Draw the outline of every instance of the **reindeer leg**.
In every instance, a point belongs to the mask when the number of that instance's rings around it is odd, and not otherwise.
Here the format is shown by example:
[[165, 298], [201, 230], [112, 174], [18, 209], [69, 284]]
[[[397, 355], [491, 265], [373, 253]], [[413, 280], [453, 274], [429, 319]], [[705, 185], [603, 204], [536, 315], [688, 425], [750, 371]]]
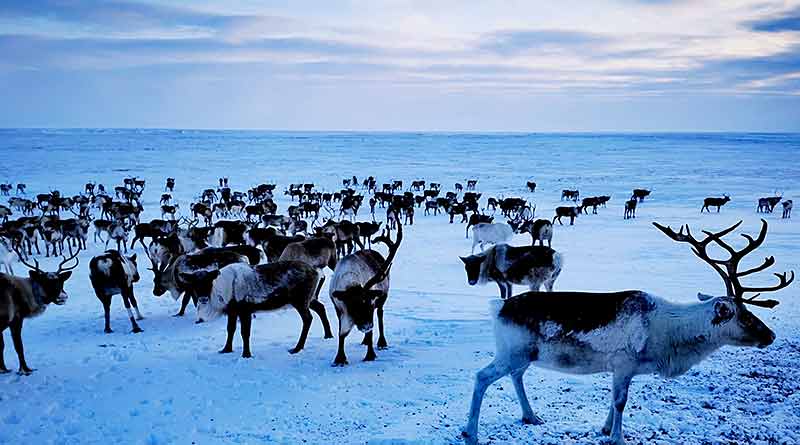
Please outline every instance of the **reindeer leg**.
[[108, 334], [113, 332], [110, 326], [110, 312], [111, 296], [107, 296], [101, 293], [96, 290], [96, 296], [101, 302], [103, 306], [104, 312], [104, 321], [105, 325], [104, 328], [104, 332]]
[[540, 425], [544, 423], [542, 419], [537, 416], [533, 412], [526, 394], [523, 382], [523, 376], [528, 366], [522, 368], [515, 371], [511, 374], [511, 377], [522, 412], [522, 422], [525, 424]]
[[352, 324], [344, 325], [342, 322], [342, 315], [341, 310], [337, 307], [335, 307], [339, 324], [339, 337], [337, 354], [333, 362], [333, 366], [343, 366], [348, 364], [347, 358], [345, 352], [345, 340], [347, 336], [352, 328]]
[[185, 292], [183, 296], [180, 309], [178, 313], [173, 316], [177, 317], [180, 316], [184, 316], [187, 305], [188, 306], [189, 302], [192, 298], [189, 292]]
[[20, 368], [18, 374], [23, 375], [30, 375], [35, 369], [29, 368], [25, 360], [24, 353], [24, 348], [21, 335], [23, 320], [22, 318], [17, 318], [9, 324], [13, 343], [18, 356]]
[[489, 386], [504, 376], [509, 374], [510, 370], [506, 360], [496, 359], [486, 367], [477, 373], [476, 378], [467, 425], [463, 431], [462, 435], [468, 445], [473, 445], [477, 444], [477, 432], [481, 406], [485, 393]]
[[0, 330], [0, 374], [3, 374], [11, 372], [10, 371], [6, 366], [4, 360], [4, 335], [2, 330]]
[[[612, 443], [618, 445], [624, 445], [625, 442], [622, 431], [622, 417], [623, 411], [627, 402], [629, 386], [633, 377], [627, 373], [615, 372], [613, 377], [612, 406], [613, 413], [611, 426], [610, 430]], [[604, 426], [604, 433], [606, 429]]]
[[232, 353], [233, 351], [232, 345], [233, 339], [236, 329], [237, 312], [234, 307], [229, 306], [227, 310], [228, 310], [227, 327], [227, 335], [226, 342], [222, 350], [219, 351], [219, 353]]
[[250, 339], [252, 319], [252, 313], [248, 311], [241, 311], [238, 316], [241, 327], [241, 335], [243, 343], [243, 349], [242, 358], [251, 358], [252, 356], [250, 348]]
[[121, 294], [123, 299], [124, 305], [128, 313], [131, 322], [132, 328], [132, 333], [139, 333], [143, 331], [138, 325], [131, 309], [131, 304], [130, 300], [132, 293], [132, 289], [124, 289]]
[[373, 347], [373, 331], [369, 331], [365, 336], [365, 340], [367, 347], [367, 352], [363, 360], [364, 361], [374, 361], [376, 358], [376, 354]]
[[379, 337], [377, 342], [377, 346], [379, 350], [388, 349], [388, 344], [385, 337], [384, 330], [384, 323], [383, 314], [384, 316], [383, 304], [377, 308], [377, 313], [379, 332]]
[[141, 314], [138, 308], [138, 305], [133, 292], [133, 288], [131, 288], [130, 292], [130, 296], [129, 298], [132, 305], [135, 313], [136, 315], [136, 320], [143, 320], [144, 318]]
[[298, 311], [302, 320], [302, 329], [300, 337], [295, 347], [289, 350], [289, 354], [295, 354], [301, 351], [304, 347], [313, 318], [310, 311], [308, 307], [301, 306], [296, 308]]
[[315, 300], [310, 303], [310, 309], [314, 311], [320, 318], [323, 325], [324, 331], [324, 339], [333, 338], [333, 336], [328, 318], [324, 306], [319, 300]]

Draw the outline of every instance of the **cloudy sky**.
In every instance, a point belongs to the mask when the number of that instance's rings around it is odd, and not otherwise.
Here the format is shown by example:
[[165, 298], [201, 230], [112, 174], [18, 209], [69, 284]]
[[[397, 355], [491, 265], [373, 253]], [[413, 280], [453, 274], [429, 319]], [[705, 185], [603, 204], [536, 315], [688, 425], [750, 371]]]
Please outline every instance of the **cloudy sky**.
[[565, 0], [544, 2], [517, 0], [331, 0], [309, 1], [231, 0], [154, 1], [138, 0], [1, 0], [0, 11], [0, 127], [119, 127], [509, 131], [800, 131], [800, 1], [742, 0]]

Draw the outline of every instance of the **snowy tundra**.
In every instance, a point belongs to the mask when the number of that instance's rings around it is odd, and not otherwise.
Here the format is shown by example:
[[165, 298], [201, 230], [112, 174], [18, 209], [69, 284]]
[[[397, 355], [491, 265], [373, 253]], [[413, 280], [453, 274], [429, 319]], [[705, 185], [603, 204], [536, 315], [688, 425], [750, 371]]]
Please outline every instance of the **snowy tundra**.
[[[259, 443], [458, 444], [469, 412], [475, 373], [497, 357], [489, 306], [499, 291], [493, 286], [469, 286], [459, 257], [469, 255], [472, 242], [464, 239], [463, 226], [447, 223], [447, 216], [418, 213], [391, 268], [391, 296], [384, 307], [389, 348], [369, 363], [354, 355], [346, 368], [331, 367], [337, 341], [324, 338], [324, 327], [313, 322], [303, 354], [289, 355], [285, 347], [297, 341], [299, 317], [292, 312], [262, 312], [252, 322], [252, 340], [259, 352], [249, 359], [216, 353], [226, 339], [224, 318], [195, 325], [192, 317], [171, 317], [180, 305], [172, 299], [152, 297], [153, 274], [144, 267], [134, 289], [147, 325], [144, 333], [103, 333], [104, 314], [89, 281], [89, 260], [106, 249], [90, 240], [65, 288], [69, 301], [24, 324], [25, 357], [38, 370], [31, 375], [0, 374], [0, 443], [87, 444], [198, 444]], [[465, 178], [476, 177], [483, 196], [520, 196], [537, 205], [537, 215], [551, 218], [563, 189], [580, 189], [581, 196], [612, 195], [608, 207], [553, 229], [552, 247], [567, 259], [556, 285], [556, 291], [604, 292], [641, 288], [671, 304], [695, 303], [698, 291], [720, 296], [726, 292], [716, 273], [649, 223], [717, 230], [742, 220], [741, 232], [757, 232], [761, 216], [769, 220], [769, 234], [758, 254], [773, 255], [780, 270], [800, 270], [800, 229], [793, 219], [781, 220], [781, 213], [756, 214], [757, 200], [778, 188], [788, 200], [800, 193], [800, 163], [773, 161], [798, 157], [798, 135], [519, 135], [288, 133], [109, 130], [0, 130], [3, 164], [0, 182], [26, 182], [28, 196], [55, 188], [77, 194], [89, 180], [112, 189], [130, 174], [146, 179], [143, 221], [161, 216], [159, 204], [165, 178], [175, 177], [173, 197], [184, 217], [199, 191], [216, 186], [217, 177], [228, 176], [234, 189], [245, 189], [265, 180], [278, 183], [281, 191], [290, 183], [309, 181], [328, 191], [339, 190], [343, 177], [376, 175], [380, 182], [424, 180], [442, 183], [443, 193]], [[800, 301], [796, 285], [770, 295], [782, 303], [774, 309], [751, 309], [777, 336], [768, 348], [722, 348], [674, 380], [646, 374], [634, 379], [623, 415], [625, 440], [630, 444], [800, 444]], [[486, 392], [480, 419], [480, 444], [594, 444], [604, 440], [600, 421], [609, 413], [609, 374], [573, 375], [541, 369], [529, 373], [524, 387], [544, 425], [519, 423], [519, 408], [512, 380], [499, 380]], [[637, 208], [637, 218], [623, 222], [623, 205], [635, 187], [653, 191]], [[732, 196], [720, 213], [699, 213], [705, 196]], [[129, 323], [127, 313], [117, 306], [110, 316], [118, 327]], [[55, 271], [59, 260], [35, 255], [44, 270]], [[347, 349], [360, 352], [362, 336], [349, 336]], [[333, 317], [327, 283], [319, 298]], [[514, 235], [511, 245], [530, 245], [530, 235]], [[280, 212], [290, 204], [289, 197], [275, 193]], [[7, 346], [6, 364], [12, 369], [18, 364]], [[369, 210], [362, 207], [357, 220], [369, 219]], [[16, 274], [28, 273], [20, 263], [13, 264]], [[535, 193], [525, 186], [535, 180]]]

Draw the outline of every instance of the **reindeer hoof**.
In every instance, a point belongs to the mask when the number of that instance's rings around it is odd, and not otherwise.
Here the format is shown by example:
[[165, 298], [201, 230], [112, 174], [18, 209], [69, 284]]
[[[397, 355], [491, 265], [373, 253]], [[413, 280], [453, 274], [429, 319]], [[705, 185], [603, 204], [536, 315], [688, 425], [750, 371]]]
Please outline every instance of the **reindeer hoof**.
[[252, 358], [252, 354], [248, 351], [244, 352], [243, 351], [242, 358]]
[[539, 417], [535, 415], [534, 414], [531, 418], [525, 417], [522, 418], [522, 423], [528, 425], [540, 425], [544, 424], [544, 421]]
[[136, 320], [139, 321], [143, 320], [146, 318], [144, 317], [140, 315], [141, 316], [136, 317]]
[[204, 320], [203, 319], [199, 319], [195, 321], [195, 324], [199, 324], [204, 323]]
[[144, 331], [139, 327], [137, 326], [132, 329], [132, 333], [140, 333]]
[[11, 372], [10, 370], [4, 367], [3, 367], [1, 368], [0, 369], [0, 374], [6, 374]]
[[233, 353], [231, 352], [233, 352], [232, 348], [231, 348], [226, 347], [219, 351], [217, 351], [221, 354]]
[[17, 374], [21, 376], [28, 376], [32, 374], [35, 370], [36, 369], [26, 368], [21, 368], [20, 369]]
[[384, 350], [388, 348], [388, 346], [387, 342], [385, 338], [380, 338], [377, 343], [377, 348], [380, 350]]
[[184, 313], [179, 313], [181, 312], [174, 314], [173, 317], [183, 317], [184, 315]]
[[334, 337], [332, 333], [327, 333], [329, 334], [325, 334], [324, 339], [330, 339]]
[[478, 443], [477, 438], [474, 437], [467, 432], [463, 430], [461, 434], [464, 439], [466, 445], [477, 445]]
[[287, 351], [291, 354], [296, 354], [303, 350], [301, 349], [303, 348], [296, 347], [291, 349], [290, 349]]
[[375, 353], [374, 352], [370, 353], [368, 352], [366, 356], [364, 357], [363, 361], [375, 361], [376, 357], [377, 357]]
[[113, 333], [113, 330], [109, 328], [105, 328], [107, 329], [104, 329], [104, 333], [108, 334]]

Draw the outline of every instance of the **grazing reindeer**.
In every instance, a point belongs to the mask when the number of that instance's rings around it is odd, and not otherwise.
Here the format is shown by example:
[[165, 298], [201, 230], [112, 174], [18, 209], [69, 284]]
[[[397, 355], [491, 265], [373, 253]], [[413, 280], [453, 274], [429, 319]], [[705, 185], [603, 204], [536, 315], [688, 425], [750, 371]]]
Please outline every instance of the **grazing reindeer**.
[[388, 256], [384, 259], [380, 253], [371, 249], [360, 250], [341, 259], [334, 273], [329, 290], [331, 299], [335, 307], [339, 324], [339, 336], [338, 349], [333, 366], [343, 366], [348, 363], [344, 347], [346, 337], [354, 326], [365, 335], [362, 343], [368, 347], [363, 361], [373, 361], [377, 357], [373, 348], [373, 319], [377, 308], [379, 335], [377, 343], [379, 349], [388, 348], [384, 330], [384, 306], [388, 298], [389, 282], [389, 271], [403, 238], [403, 228], [399, 221], [396, 221], [397, 229], [395, 242], [390, 240], [388, 231], [373, 242], [384, 242], [389, 248]]
[[[727, 296], [717, 297], [697, 294], [702, 303], [690, 305], [675, 304], [642, 291], [627, 291], [612, 293], [557, 292], [546, 294], [533, 292], [521, 294], [504, 301], [492, 301], [491, 308], [497, 349], [493, 362], [477, 374], [468, 423], [463, 433], [468, 444], [476, 444], [478, 420], [483, 397], [488, 386], [505, 375], [510, 375], [523, 413], [523, 422], [530, 424], [544, 423], [533, 411], [527, 399], [522, 378], [530, 364], [573, 374], [584, 374], [609, 372], [613, 374], [612, 403], [602, 431], [614, 444], [623, 445], [622, 419], [632, 378], [637, 375], [655, 373], [668, 378], [680, 376], [724, 345], [766, 347], [773, 343], [776, 335], [747, 308], [747, 304], [770, 309], [779, 303], [774, 300], [757, 300], [758, 293], [779, 290], [791, 284], [795, 275], [777, 274], [781, 282], [771, 287], [748, 287], [741, 284], [740, 278], [774, 265], [774, 258], [769, 256], [761, 266], [741, 272], [737, 269], [742, 258], [757, 248], [765, 239], [768, 224], [762, 219], [762, 229], [757, 239], [747, 236], [748, 245], [738, 252], [721, 238], [737, 228], [741, 222], [718, 233], [705, 232], [708, 237], [701, 241], [694, 238], [687, 228], [675, 233], [671, 228], [653, 224], [673, 240], [690, 244], [695, 254], [714, 268], [722, 277], [727, 289]], [[712, 241], [730, 254], [728, 259], [711, 259], [706, 248]], [[745, 293], [757, 293], [746, 300]]]
[[[136, 254], [129, 257], [124, 256], [115, 250], [108, 250], [103, 254], [93, 257], [89, 264], [90, 274], [90, 280], [97, 297], [103, 305], [105, 325], [104, 332], [109, 333], [113, 332], [110, 326], [110, 306], [113, 295], [120, 294], [130, 319], [133, 333], [143, 332], [136, 321], [143, 319], [134, 295], [133, 284], [139, 281], [140, 277], [137, 269]], [[131, 305], [136, 313], [135, 319], [131, 309]]]
[[18, 183], [16, 188], [16, 192], [18, 195], [21, 194], [26, 194], [26, 189], [27, 185], [23, 183]]
[[543, 246], [545, 239], [548, 243], [548, 247], [551, 247], [552, 236], [553, 232], [553, 225], [548, 219], [538, 219], [534, 221], [530, 219], [519, 224], [509, 220], [509, 224], [516, 233], [530, 233], [532, 240], [532, 246], [535, 246], [537, 241]]
[[[77, 251], [73, 256], [66, 258], [59, 264], [57, 272], [46, 272], [40, 269], [37, 261], [32, 265], [26, 262], [23, 255], [19, 251], [15, 250], [22, 264], [30, 269], [28, 278], [22, 278], [11, 275], [0, 273], [0, 374], [9, 372], [5, 365], [4, 358], [4, 346], [3, 333], [6, 328], [10, 329], [13, 343], [19, 359], [19, 375], [30, 375], [34, 370], [27, 365], [24, 355], [24, 348], [21, 334], [24, 320], [41, 315], [49, 304], [63, 305], [68, 297], [63, 288], [65, 283], [72, 274], [71, 270], [78, 266]], [[74, 258], [75, 264], [68, 267], [63, 267]]]
[[469, 190], [475, 190], [478, 180], [476, 179], [470, 179], [465, 182], [467, 182], [466, 189]]
[[635, 218], [635, 214], [637, 206], [637, 202], [639, 202], [635, 199], [632, 199], [625, 202], [624, 213], [624, 219], [628, 219]]
[[632, 195], [631, 199], [635, 199], [640, 202], [643, 202], [646, 197], [650, 195], [651, 191], [650, 190], [642, 189], [634, 189]]
[[560, 206], [555, 209], [556, 213], [552, 221], [553, 225], [557, 219], [560, 225], [563, 225], [561, 218], [564, 217], [570, 217], [570, 225], [574, 225], [574, 220], [581, 214], [580, 207], [572, 207]]
[[161, 210], [162, 218], [165, 219], [169, 215], [172, 219], [176, 219], [176, 214], [179, 208], [179, 204], [172, 205], [168, 205], [164, 204], [166, 205], [161, 205]]
[[464, 263], [469, 285], [484, 284], [492, 280], [499, 286], [501, 299], [512, 296], [512, 284], [529, 286], [531, 291], [538, 291], [543, 284], [547, 291], [551, 292], [554, 284], [561, 271], [562, 265], [562, 259], [560, 254], [549, 247], [539, 246], [533, 246], [513, 247], [506, 244], [498, 244], [479, 254], [460, 258]]
[[776, 205], [781, 201], [782, 197], [780, 196], [760, 198], [759, 197], [757, 209], [757, 213], [772, 213]]
[[721, 207], [732, 199], [727, 195], [725, 195], [721, 198], [717, 197], [709, 197], [704, 199], [703, 206], [701, 209], [701, 214], [705, 210], [710, 213], [710, 206], [717, 206], [717, 212], [719, 213]]
[[195, 283], [198, 295], [198, 311], [204, 319], [211, 319], [225, 313], [228, 319], [226, 343], [220, 353], [233, 353], [233, 337], [235, 333], [237, 317], [241, 326], [243, 349], [242, 358], [252, 358], [250, 347], [250, 335], [253, 313], [260, 311], [273, 311], [290, 305], [300, 314], [303, 324], [301, 334], [295, 347], [288, 351], [292, 354], [300, 352], [304, 347], [313, 318], [311, 311], [316, 312], [321, 319], [325, 330], [325, 338], [333, 338], [325, 310], [324, 305], [318, 301], [316, 294], [320, 274], [314, 267], [298, 261], [279, 261], [274, 263], [252, 266], [245, 264], [234, 264], [226, 266], [219, 270], [205, 271], [185, 275], [182, 279]]
[[782, 203], [783, 208], [782, 219], [787, 219], [791, 218], [791, 213], [793, 205], [793, 201], [791, 200], [787, 200]]
[[513, 237], [514, 232], [510, 225], [503, 223], [479, 223], [474, 226], [472, 235], [473, 241], [471, 253], [474, 253], [475, 247], [479, 246], [482, 251], [484, 248], [485, 244], [507, 244]]

